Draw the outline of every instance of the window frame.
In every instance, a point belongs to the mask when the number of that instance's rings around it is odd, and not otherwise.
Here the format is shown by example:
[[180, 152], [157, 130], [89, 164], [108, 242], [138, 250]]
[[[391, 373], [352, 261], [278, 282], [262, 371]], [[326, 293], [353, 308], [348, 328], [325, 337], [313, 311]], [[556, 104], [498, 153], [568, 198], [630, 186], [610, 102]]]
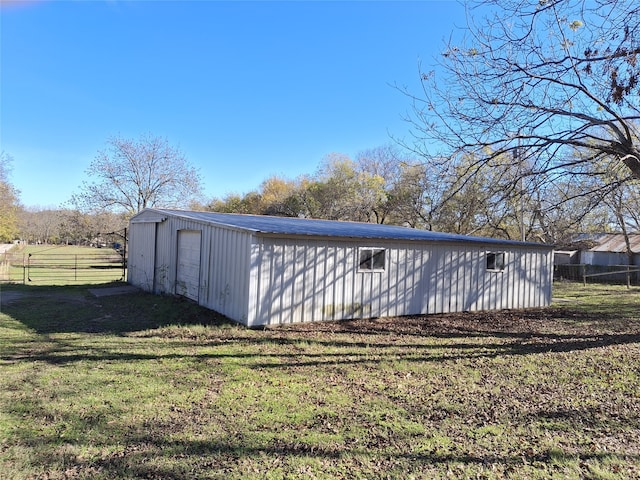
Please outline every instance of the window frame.
[[[507, 251], [486, 251], [485, 262], [486, 271], [493, 272], [502, 272], [506, 269], [507, 259]], [[493, 260], [491, 261], [491, 257]]]
[[[387, 271], [387, 249], [382, 247], [359, 247], [357, 252], [358, 272], [370, 273]], [[370, 263], [368, 267], [366, 263], [362, 261], [363, 257], [368, 251], [369, 255], [366, 261]], [[380, 266], [380, 260], [376, 261], [376, 256], [381, 254], [382, 252], [382, 266]]]

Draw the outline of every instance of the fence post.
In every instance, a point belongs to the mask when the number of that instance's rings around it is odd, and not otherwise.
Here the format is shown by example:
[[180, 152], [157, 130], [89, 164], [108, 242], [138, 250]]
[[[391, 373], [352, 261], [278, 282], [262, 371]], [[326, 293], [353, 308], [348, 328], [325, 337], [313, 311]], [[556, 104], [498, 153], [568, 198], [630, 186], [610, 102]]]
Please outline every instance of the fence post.
[[583, 285], [586, 286], [586, 268], [586, 264], [584, 264], [582, 265], [583, 281]]
[[630, 269], [630, 265], [627, 265], [627, 271], [626, 275], [627, 283], [627, 289], [630, 289], [631, 287], [630, 278], [631, 274]]

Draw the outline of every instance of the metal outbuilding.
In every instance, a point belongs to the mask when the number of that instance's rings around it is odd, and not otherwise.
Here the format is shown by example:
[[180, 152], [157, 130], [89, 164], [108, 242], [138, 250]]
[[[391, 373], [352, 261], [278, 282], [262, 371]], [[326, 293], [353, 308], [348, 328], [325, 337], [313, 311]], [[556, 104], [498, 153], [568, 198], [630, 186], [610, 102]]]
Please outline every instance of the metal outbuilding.
[[484, 310], [515, 309], [548, 306], [551, 300], [554, 249], [549, 245], [440, 233], [397, 226], [350, 222], [158, 209], [145, 209], [133, 217], [130, 222], [128, 282], [150, 292], [182, 295], [249, 327], [287, 323]]
[[592, 265], [602, 265], [606, 266], [631, 264], [632, 265], [640, 266], [640, 234], [632, 234], [628, 235], [633, 261], [630, 261], [630, 256], [627, 250], [627, 245], [623, 234], [601, 234], [593, 238], [595, 245], [591, 248], [581, 253], [581, 263]]

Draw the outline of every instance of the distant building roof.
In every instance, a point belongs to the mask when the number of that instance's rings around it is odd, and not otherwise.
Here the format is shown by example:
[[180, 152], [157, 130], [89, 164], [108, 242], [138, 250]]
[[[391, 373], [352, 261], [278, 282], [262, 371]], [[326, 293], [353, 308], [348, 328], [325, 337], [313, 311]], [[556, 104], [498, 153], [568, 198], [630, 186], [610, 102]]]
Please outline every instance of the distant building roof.
[[[588, 251], [597, 252], [627, 253], [627, 247], [623, 234], [602, 234], [593, 238], [597, 245], [589, 249]], [[629, 237], [632, 252], [636, 253], [640, 253], [640, 234], [631, 234]]]
[[268, 216], [189, 211], [162, 209], [146, 209], [160, 214], [171, 215], [202, 222], [228, 226], [264, 234], [335, 237], [440, 242], [475, 243], [502, 245], [542, 247], [553, 248], [544, 244], [436, 232], [406, 227], [368, 223]]

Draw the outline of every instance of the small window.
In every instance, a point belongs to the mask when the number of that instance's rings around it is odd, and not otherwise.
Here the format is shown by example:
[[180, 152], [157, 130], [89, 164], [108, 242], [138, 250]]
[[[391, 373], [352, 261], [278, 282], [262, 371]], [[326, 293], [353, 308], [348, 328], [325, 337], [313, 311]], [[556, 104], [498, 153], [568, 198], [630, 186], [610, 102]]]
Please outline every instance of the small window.
[[487, 252], [486, 261], [486, 269], [493, 271], [500, 271], [504, 270], [505, 266], [505, 258], [506, 254], [503, 252]]
[[385, 249], [375, 248], [361, 248], [359, 252], [359, 270], [367, 270], [371, 271], [376, 270], [385, 270]]

